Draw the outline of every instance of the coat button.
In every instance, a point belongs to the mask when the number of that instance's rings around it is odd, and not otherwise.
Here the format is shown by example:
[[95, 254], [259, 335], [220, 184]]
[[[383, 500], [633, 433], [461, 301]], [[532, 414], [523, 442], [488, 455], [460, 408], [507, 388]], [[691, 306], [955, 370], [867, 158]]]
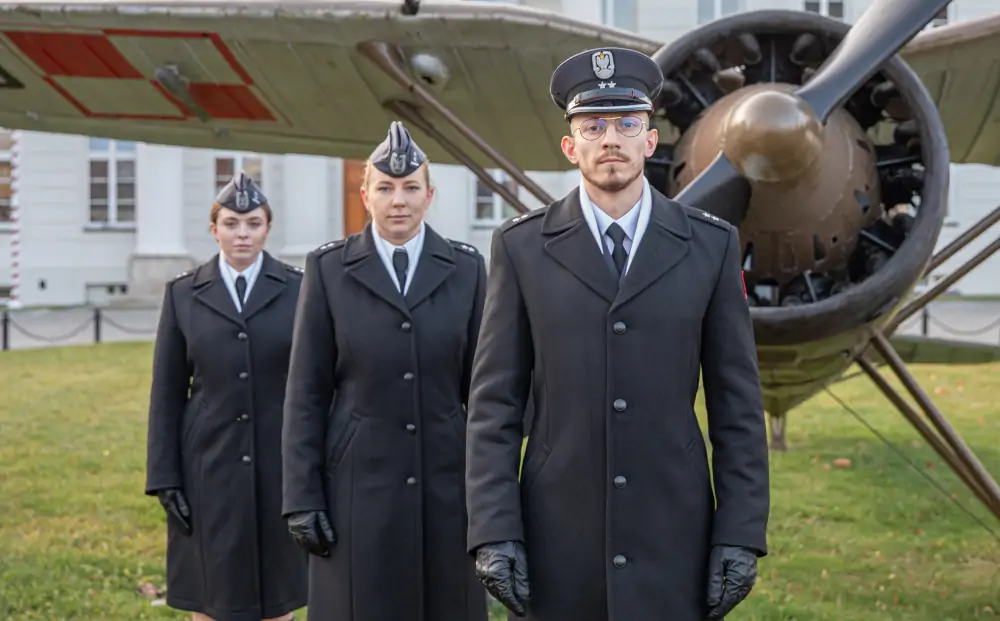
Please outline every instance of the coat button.
[[404, 321], [400, 326], [403, 331], [405, 332], [409, 332], [411, 328], [411, 323], [408, 321]]
[[412, 486], [416, 485], [417, 481], [416, 478], [412, 476], [408, 478], [406, 482], [408, 486]]
[[247, 340], [248, 336], [245, 332], [240, 332], [238, 335], [238, 339], [243, 341]]
[[245, 455], [242, 457], [242, 461], [245, 463], [250, 463], [251, 461], [251, 457], [247, 455]]
[[625, 399], [617, 399], [613, 402], [613, 406], [615, 410], [620, 412], [625, 410], [627, 405]]
[[626, 333], [626, 323], [619, 321], [614, 323], [613, 328], [614, 333], [620, 335]]
[[622, 555], [616, 555], [613, 560], [614, 566], [617, 568], [622, 568], [626, 566], [627, 562], [626, 558]]
[[248, 373], [244, 371], [239, 374], [239, 378], [240, 380], [244, 380], [248, 378]]
[[616, 476], [613, 482], [615, 487], [619, 489], [626, 487], [627, 481], [624, 476]]
[[413, 379], [415, 375], [411, 372], [406, 372], [403, 377], [403, 379], [408, 381]]
[[239, 422], [240, 421], [245, 422], [249, 420], [249, 418], [248, 414], [244, 413], [242, 415], [238, 417]]
[[416, 428], [415, 424], [410, 423], [406, 425], [406, 429], [411, 435], [415, 434]]

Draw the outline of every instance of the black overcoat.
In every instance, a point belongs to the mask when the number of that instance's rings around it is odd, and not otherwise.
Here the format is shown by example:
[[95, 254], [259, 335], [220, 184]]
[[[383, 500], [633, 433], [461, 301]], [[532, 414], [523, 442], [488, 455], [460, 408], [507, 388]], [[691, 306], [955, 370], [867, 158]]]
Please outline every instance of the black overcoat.
[[[531, 592], [530, 621], [703, 621], [707, 612], [707, 563], [712, 543], [745, 546], [766, 554], [765, 532], [769, 506], [767, 446], [752, 327], [742, 281], [739, 239], [735, 228], [700, 211], [684, 207], [652, 189], [651, 217], [620, 288], [583, 216], [577, 189], [562, 200], [507, 222], [494, 233], [487, 297], [472, 381], [467, 449], [467, 491], [470, 551], [484, 543], [509, 540], [525, 541]], [[706, 448], [694, 410], [700, 369], [704, 379], [717, 501], [714, 505]], [[519, 479], [522, 418], [531, 381], [536, 412]]]
[[324, 246], [308, 255], [297, 316], [285, 407], [284, 448], [284, 512], [327, 510], [338, 539], [330, 558], [310, 557], [309, 621], [486, 621], [486, 593], [475, 578], [473, 561], [466, 552], [463, 466], [468, 388], [486, 287], [485, 259], [472, 246], [442, 238], [427, 225], [422, 252], [405, 298], [399, 293], [376, 250], [370, 224], [360, 233]]
[[302, 277], [302, 270], [282, 263], [265, 252], [260, 271], [247, 299], [245, 311], [241, 316], [222, 278], [217, 257], [167, 284], [155, 344], [149, 420], [146, 493], [180, 486], [190, 506], [193, 534], [185, 537], [168, 521], [167, 568], [167, 604], [175, 608], [203, 613], [218, 621], [253, 621], [280, 616], [305, 605], [307, 596], [307, 561], [305, 553], [293, 543], [281, 514], [281, 445], [282, 411], [296, 304]]

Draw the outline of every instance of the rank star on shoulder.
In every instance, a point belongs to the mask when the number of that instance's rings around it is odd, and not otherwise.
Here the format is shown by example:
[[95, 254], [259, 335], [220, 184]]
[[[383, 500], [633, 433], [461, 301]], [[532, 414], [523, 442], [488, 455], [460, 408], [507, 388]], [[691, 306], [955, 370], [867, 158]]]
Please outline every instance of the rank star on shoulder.
[[613, 88], [617, 85], [614, 81], [610, 81], [606, 82], [603, 81], [598, 84], [599, 88], [603, 89], [606, 88]]

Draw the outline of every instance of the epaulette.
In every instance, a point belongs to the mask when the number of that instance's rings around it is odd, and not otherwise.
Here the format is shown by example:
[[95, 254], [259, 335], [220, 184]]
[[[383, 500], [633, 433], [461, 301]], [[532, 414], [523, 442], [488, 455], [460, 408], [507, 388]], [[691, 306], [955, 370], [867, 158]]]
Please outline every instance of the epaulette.
[[455, 248], [464, 252], [471, 255], [475, 256], [480, 254], [478, 250], [473, 246], [461, 241], [451, 239], [447, 239]]
[[172, 283], [176, 282], [184, 278], [193, 274], [195, 270], [189, 270], [178, 274], [168, 281]]
[[299, 275], [303, 275], [303, 268], [289, 264], [283, 263], [284, 268], [289, 272]]
[[317, 255], [321, 255], [334, 249], [340, 248], [346, 243], [346, 239], [341, 239], [326, 243], [319, 247], [318, 247], [316, 251]]
[[731, 225], [717, 216], [703, 210], [684, 205], [685, 209], [689, 218], [693, 220], [703, 222], [714, 225], [728, 232], [731, 227]]
[[513, 227], [541, 215], [546, 211], [547, 207], [542, 207], [517, 216], [510, 219], [501, 224], [500, 228], [504, 231], [510, 230]]

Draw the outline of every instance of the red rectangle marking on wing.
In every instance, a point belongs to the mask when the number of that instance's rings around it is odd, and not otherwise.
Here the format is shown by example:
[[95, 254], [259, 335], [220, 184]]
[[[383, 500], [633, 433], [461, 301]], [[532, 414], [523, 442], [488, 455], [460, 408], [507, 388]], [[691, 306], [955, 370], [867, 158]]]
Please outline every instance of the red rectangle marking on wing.
[[14, 31], [4, 33], [26, 56], [48, 75], [55, 76], [105, 78], [123, 78], [134, 79], [144, 77], [124, 57], [104, 35], [98, 35], [26, 32]]
[[189, 91], [197, 103], [212, 117], [222, 119], [265, 120], [274, 120], [273, 116], [248, 87], [237, 85], [194, 84], [189, 84]]

